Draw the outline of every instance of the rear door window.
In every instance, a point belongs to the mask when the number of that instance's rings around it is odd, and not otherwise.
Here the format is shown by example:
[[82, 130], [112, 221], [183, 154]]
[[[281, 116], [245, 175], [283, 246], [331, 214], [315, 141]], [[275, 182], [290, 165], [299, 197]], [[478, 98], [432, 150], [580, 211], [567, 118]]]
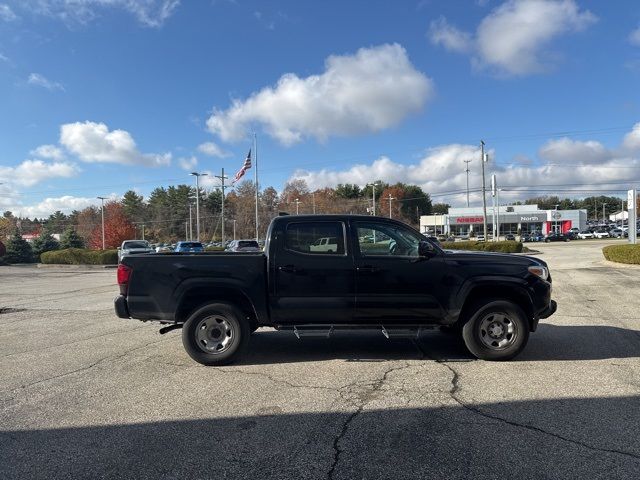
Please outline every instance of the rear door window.
[[341, 222], [301, 222], [297, 223], [291, 223], [287, 225], [285, 237], [285, 248], [295, 252], [316, 255], [344, 255], [346, 251], [345, 244], [344, 224]]

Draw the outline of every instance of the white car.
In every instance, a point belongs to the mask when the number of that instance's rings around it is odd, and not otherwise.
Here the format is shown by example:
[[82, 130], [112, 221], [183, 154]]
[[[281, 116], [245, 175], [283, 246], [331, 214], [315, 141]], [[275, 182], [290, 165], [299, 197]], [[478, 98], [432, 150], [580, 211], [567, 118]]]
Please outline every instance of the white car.
[[338, 242], [337, 238], [333, 237], [323, 237], [316, 240], [316, 242], [312, 245], [310, 245], [309, 250], [312, 252], [323, 252], [332, 253], [337, 252]]
[[609, 233], [605, 231], [595, 231], [597, 232], [593, 232], [593, 236], [598, 239], [609, 238]]
[[577, 234], [577, 237], [580, 239], [590, 239], [594, 238], [594, 236], [592, 232], [586, 230]]
[[146, 253], [151, 253], [155, 251], [148, 242], [143, 240], [124, 240], [118, 250], [118, 256], [119, 262], [126, 256], [131, 254]]

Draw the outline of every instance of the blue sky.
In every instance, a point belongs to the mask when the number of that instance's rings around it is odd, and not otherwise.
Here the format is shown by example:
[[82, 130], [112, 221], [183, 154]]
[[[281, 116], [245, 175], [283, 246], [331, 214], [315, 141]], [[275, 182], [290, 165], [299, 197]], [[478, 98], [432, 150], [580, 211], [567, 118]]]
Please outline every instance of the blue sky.
[[635, 1], [538, 0], [500, 1], [302, 1], [50, 0], [16, 1], [0, 0], [0, 210], [42, 216], [57, 208], [66, 211], [93, 203], [97, 195], [120, 195], [130, 187], [146, 195], [156, 186], [190, 182], [188, 170], [236, 172], [251, 144], [250, 131], [258, 134], [261, 184], [281, 188], [290, 177], [303, 178], [314, 188], [344, 182], [363, 183], [377, 179], [418, 183], [438, 201], [462, 204], [465, 178], [463, 160], [470, 159], [472, 189], [480, 184], [478, 142], [484, 138], [491, 156], [487, 171], [496, 173], [506, 200], [543, 193], [586, 195], [588, 190], [627, 189], [626, 180], [640, 181], [636, 167], [640, 167], [640, 4]]

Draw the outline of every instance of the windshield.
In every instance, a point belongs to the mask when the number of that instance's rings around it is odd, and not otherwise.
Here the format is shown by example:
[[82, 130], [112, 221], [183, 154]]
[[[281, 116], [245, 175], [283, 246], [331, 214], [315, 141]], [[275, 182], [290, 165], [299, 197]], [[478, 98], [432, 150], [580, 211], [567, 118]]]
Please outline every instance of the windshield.
[[260, 248], [257, 242], [255, 241], [241, 241], [238, 243], [238, 247], [241, 248], [252, 247], [256, 248]]
[[180, 244], [180, 248], [203, 248], [203, 247], [202, 243], [196, 242], [183, 242]]
[[145, 241], [126, 241], [128, 242], [124, 242], [122, 248], [125, 249], [143, 249], [150, 248], [149, 243]]

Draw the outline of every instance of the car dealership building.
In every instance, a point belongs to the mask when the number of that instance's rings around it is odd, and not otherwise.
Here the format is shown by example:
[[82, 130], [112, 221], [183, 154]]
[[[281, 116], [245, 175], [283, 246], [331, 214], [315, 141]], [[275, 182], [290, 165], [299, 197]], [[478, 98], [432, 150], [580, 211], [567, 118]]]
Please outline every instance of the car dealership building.
[[[586, 209], [574, 210], [540, 210], [537, 205], [523, 205], [501, 206], [495, 210], [497, 220], [494, 222], [494, 207], [487, 205], [487, 223], [488, 233], [494, 233], [494, 223], [498, 226], [500, 235], [538, 232], [546, 234], [556, 231], [564, 233], [573, 228], [577, 228], [581, 231], [586, 229], [587, 213]], [[430, 233], [458, 235], [466, 235], [473, 231], [476, 235], [483, 233], [483, 207], [465, 207], [463, 208], [450, 208], [448, 214], [420, 216], [420, 231], [424, 233]]]

